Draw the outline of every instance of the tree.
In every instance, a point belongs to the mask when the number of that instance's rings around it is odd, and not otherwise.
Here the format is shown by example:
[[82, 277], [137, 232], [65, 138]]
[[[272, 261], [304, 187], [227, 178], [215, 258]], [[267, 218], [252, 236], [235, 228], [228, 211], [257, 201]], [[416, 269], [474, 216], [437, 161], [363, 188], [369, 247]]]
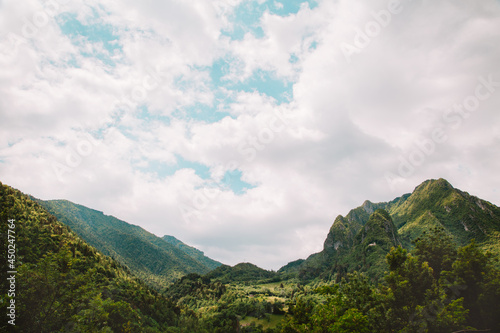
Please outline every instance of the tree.
[[[319, 304], [315, 309], [312, 318], [312, 328], [311, 332], [348, 332], [367, 333], [378, 329], [378, 325], [370, 320], [370, 316], [374, 313], [370, 311], [371, 305], [374, 305], [374, 291], [368, 283], [366, 277], [358, 273], [354, 274], [349, 274], [350, 281], [343, 280], [342, 287], [337, 286], [320, 288], [318, 292], [328, 297], [325, 304]], [[376, 319], [376, 316], [371, 317]]]
[[438, 281], [442, 271], [445, 270], [451, 270], [452, 264], [456, 258], [457, 252], [450, 235], [445, 232], [444, 228], [440, 227], [434, 227], [429, 230], [424, 232], [421, 236], [414, 241], [415, 246], [414, 255], [422, 262], [428, 262], [429, 266], [433, 269], [433, 276]]
[[500, 311], [498, 311], [498, 304], [500, 304], [500, 274], [496, 268], [492, 265], [491, 259], [491, 255], [482, 251], [473, 239], [471, 243], [458, 249], [457, 254], [457, 258], [453, 264], [451, 271], [445, 271], [442, 273], [441, 284], [446, 287], [449, 298], [463, 298], [463, 303], [465, 308], [469, 309], [469, 324], [479, 329], [489, 329], [499, 326], [500, 316]]
[[416, 329], [416, 327], [421, 325], [416, 315], [425, 304], [428, 297], [433, 293], [435, 286], [435, 281], [433, 277], [433, 271], [426, 262], [422, 263], [400, 246], [393, 248], [387, 256], [387, 261], [389, 265], [390, 271], [386, 278], [386, 282], [388, 286], [388, 301], [390, 308], [388, 312], [390, 329], [399, 330], [404, 328], [411, 329]]

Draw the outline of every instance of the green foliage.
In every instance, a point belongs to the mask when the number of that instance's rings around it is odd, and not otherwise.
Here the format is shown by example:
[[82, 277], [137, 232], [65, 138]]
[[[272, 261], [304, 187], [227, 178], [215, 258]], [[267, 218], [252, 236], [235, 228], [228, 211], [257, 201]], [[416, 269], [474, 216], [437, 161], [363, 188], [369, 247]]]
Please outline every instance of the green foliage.
[[[277, 273], [264, 270], [246, 262], [233, 267], [222, 265], [206, 275], [189, 272], [193, 258], [201, 253], [173, 238], [163, 239], [151, 237], [142, 229], [85, 208], [65, 202], [58, 202], [51, 209], [64, 211], [62, 217], [66, 224], [72, 218], [77, 228], [122, 262], [128, 254], [141, 259], [131, 264], [131, 270], [88, 245], [66, 226], [32, 200], [7, 186], [0, 186], [0, 232], [5, 238], [7, 219], [16, 219], [17, 266], [18, 300], [18, 332], [198, 332], [202, 333], [259, 332], [453, 332], [478, 329], [500, 332], [500, 273], [497, 255], [500, 221], [497, 207], [454, 189], [444, 180], [423, 182], [413, 193], [387, 203], [375, 204], [367, 202], [344, 217], [338, 217], [331, 229], [322, 252], [289, 264]], [[3, 259], [0, 275], [2, 290], [0, 311], [6, 311], [6, 263]], [[140, 274], [143, 281], [160, 286], [168, 279], [178, 278], [159, 294], [132, 275], [131, 271]], [[0, 242], [1, 256], [6, 257], [6, 242]], [[179, 258], [188, 258], [187, 267], [180, 268]], [[470, 239], [479, 234], [478, 243]], [[492, 249], [493, 254], [485, 252], [484, 248]], [[117, 248], [118, 239], [124, 244]], [[110, 237], [105, 243], [101, 237]]]
[[278, 270], [278, 273], [282, 275], [282, 276], [291, 277], [295, 276], [298, 272], [301, 266], [305, 261], [304, 259], [299, 259], [294, 261], [293, 261], [282, 267]]
[[251, 284], [247, 281], [243, 283], [232, 282], [231, 285], [222, 283], [216, 278], [211, 279], [209, 275], [201, 276], [197, 274], [190, 274], [177, 281], [166, 290], [166, 295], [176, 301], [178, 306], [191, 313], [196, 314], [198, 328], [209, 332], [226, 330], [231, 332], [241, 326], [244, 332], [271, 332], [284, 313], [284, 305], [282, 299], [290, 295], [290, 285], [284, 286], [280, 283], [259, 285]]
[[466, 193], [456, 189], [444, 179], [426, 181], [417, 187], [414, 191], [405, 201], [391, 206], [388, 210], [399, 230], [404, 245], [411, 248], [411, 241], [421, 235], [424, 231], [434, 227], [443, 227], [448, 234], [452, 236], [454, 243], [461, 246], [465, 245], [473, 239], [482, 242], [487, 242], [491, 234], [496, 231], [500, 231], [500, 209], [488, 202], [481, 200]]
[[241, 263], [232, 267], [227, 265], [223, 265], [219, 267], [207, 274], [207, 278], [214, 279], [223, 283], [240, 282], [250, 282], [259, 283], [276, 281], [280, 280], [276, 272], [268, 271], [260, 268], [252, 264], [248, 263]]
[[451, 268], [453, 263], [456, 258], [456, 250], [452, 241], [452, 237], [442, 228], [432, 228], [427, 231], [424, 231], [421, 236], [414, 241], [415, 247], [415, 255], [423, 262], [428, 262], [429, 265], [433, 270], [434, 277], [439, 280], [440, 275], [443, 270], [449, 271]]
[[[377, 289], [373, 288], [365, 274], [355, 273], [347, 276], [337, 288], [329, 288], [326, 292], [328, 296], [326, 304], [320, 306], [313, 318], [314, 325], [313, 326], [315, 332], [333, 331], [336, 332], [365, 332], [380, 331], [384, 328], [380, 325], [383, 321], [386, 305], [384, 299]], [[325, 293], [324, 289], [319, 291]]]
[[[18, 191], [0, 183], [0, 222], [2, 237], [6, 237], [7, 219], [15, 219], [16, 245], [16, 305], [16, 330], [22, 332], [52, 332], [61, 331], [84, 332], [158, 332], [167, 331], [168, 327], [177, 325], [179, 309], [169, 300], [146, 287], [143, 283], [134, 277], [116, 261], [102, 255], [83, 241], [40, 206]], [[1, 313], [6, 313], [7, 296], [4, 292], [8, 289], [2, 285]], [[2, 282], [7, 280], [5, 260], [1, 260], [0, 275]], [[0, 323], [1, 331], [6, 329], [5, 323]], [[1, 256], [7, 257], [3, 246]], [[2, 321], [7, 317], [2, 315]]]
[[486, 327], [490, 328], [494, 331], [500, 332], [500, 270], [495, 268], [487, 271], [485, 275], [484, 280], [481, 285], [480, 293], [477, 302], [480, 306], [479, 311], [479, 316], [482, 321], [482, 325], [476, 327]]
[[226, 291], [226, 286], [219, 282], [211, 282], [210, 278], [193, 273], [191, 273], [183, 277], [168, 288], [165, 294], [179, 304], [181, 304], [196, 308], [199, 301], [207, 300], [218, 301]]
[[[291, 277], [297, 277], [307, 282], [318, 277], [338, 282], [350, 272], [357, 271], [365, 272], [372, 280], [377, 280], [383, 275], [385, 268], [385, 257], [391, 247], [399, 245], [411, 249], [418, 244], [418, 239], [426, 232], [440, 230], [428, 244], [421, 243], [415, 255], [425, 257], [438, 280], [441, 270], [448, 270], [454, 259], [449, 240], [455, 246], [464, 246], [475, 238], [480, 247], [500, 256], [500, 208], [454, 188], [444, 179], [425, 181], [410, 194], [406, 194], [389, 202], [381, 203], [372, 203], [367, 201], [361, 206], [350, 211], [345, 217], [337, 216], [325, 240], [323, 251], [312, 255], [305, 260], [283, 270]], [[441, 241], [434, 245], [433, 241], [445, 236], [447, 245]], [[434, 258], [428, 257], [430, 250], [437, 251]], [[432, 246], [444, 246], [440, 249], [433, 249]], [[500, 267], [500, 262], [495, 262], [496, 267]]]
[[458, 297], [463, 298], [463, 302], [465, 307], [471, 311], [469, 313], [471, 326], [478, 328], [500, 328], [500, 320], [498, 308], [498, 304], [500, 304], [500, 281], [499, 279], [500, 271], [493, 266], [491, 255], [483, 252], [473, 239], [470, 244], [458, 249], [457, 258], [453, 264], [451, 271], [442, 272], [442, 284], [448, 288], [448, 294], [452, 297]]
[[423, 309], [428, 299], [436, 297], [435, 282], [433, 275], [433, 270], [429, 266], [427, 262], [421, 262], [416, 258], [409, 254], [400, 246], [391, 251], [387, 256], [387, 260], [390, 268], [390, 272], [386, 277], [389, 307], [388, 316], [391, 320], [391, 327], [397, 330], [404, 329], [414, 329], [420, 327], [420, 318], [417, 314]]
[[[383, 274], [386, 269], [385, 256], [389, 251], [392, 246], [396, 246], [399, 242], [398, 234], [390, 216], [386, 210], [378, 209], [370, 215], [370, 216], [363, 226], [354, 227], [352, 223], [348, 223], [342, 218], [338, 218], [332, 227], [325, 243], [325, 250], [319, 254], [309, 257], [299, 268], [298, 277], [303, 280], [308, 280], [313, 279], [319, 276], [328, 279], [334, 279], [338, 282], [342, 277], [346, 277], [347, 273], [356, 271], [365, 272], [373, 279], [378, 279]], [[370, 204], [369, 208], [374, 208]]]
[[[429, 245], [432, 240], [439, 241], [436, 237], [442, 234], [442, 230], [436, 229], [424, 234], [416, 243], [416, 251], [419, 255], [413, 255], [400, 246], [391, 249], [387, 256], [389, 270], [378, 284], [373, 284], [365, 275], [358, 273], [350, 274], [338, 284], [319, 288], [314, 292], [327, 298], [322, 301], [312, 294], [298, 297], [290, 303], [288, 315], [280, 327], [280, 332], [422, 332], [436, 333], [478, 329], [496, 331], [500, 329], [500, 314], [498, 306], [500, 302], [500, 272], [492, 263], [491, 255], [484, 253], [474, 241], [467, 245], [459, 248], [449, 247], [449, 239], [445, 237], [440, 244]], [[453, 258], [451, 264], [444, 265], [439, 261], [433, 265], [443, 268], [440, 275], [436, 274], [425, 258], [435, 259], [438, 255], [444, 253]], [[445, 270], [446, 266], [452, 270]]]

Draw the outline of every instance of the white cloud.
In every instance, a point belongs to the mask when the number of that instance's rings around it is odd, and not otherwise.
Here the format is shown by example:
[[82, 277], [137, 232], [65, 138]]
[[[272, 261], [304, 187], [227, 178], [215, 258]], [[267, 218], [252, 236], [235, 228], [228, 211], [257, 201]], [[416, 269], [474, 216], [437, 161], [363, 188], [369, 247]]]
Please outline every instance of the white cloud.
[[[498, 167], [500, 87], [493, 84], [491, 94], [466, 118], [452, 114], [454, 122], [443, 120], [444, 112], [475, 94], [482, 77], [500, 83], [499, 53], [500, 9], [496, 1], [401, 2], [402, 11], [392, 15], [389, 23], [347, 59], [340, 46], [360, 42], [359, 31], [377, 22], [373, 15], [389, 8], [389, 1], [321, 1], [313, 10], [304, 5], [297, 14], [282, 17], [265, 12], [259, 21], [265, 36], [258, 38], [249, 33], [241, 40], [231, 40], [220, 32], [230, 30], [232, 11], [239, 2], [174, 1], [160, 2], [151, 0], [144, 2], [69, 2], [59, 8], [59, 12], [75, 13], [80, 23], [107, 26], [118, 39], [119, 49], [108, 64], [95, 57], [81, 54], [82, 48], [106, 53], [103, 44], [82, 38], [83, 46], [77, 45], [50, 19], [29, 42], [21, 44], [14, 59], [4, 52], [0, 56], [4, 69], [0, 74], [0, 181], [44, 199], [65, 198], [116, 216], [160, 235], [170, 234], [201, 248], [210, 256], [230, 264], [246, 260], [273, 269], [321, 249], [324, 238], [337, 213], [343, 215], [366, 200], [376, 201], [388, 200], [410, 191], [426, 178], [445, 177], [455, 186], [500, 205]], [[210, 68], [219, 57], [227, 60], [231, 69], [226, 79], [243, 82], [259, 69], [275, 73], [276, 77], [293, 85], [293, 100], [279, 105], [272, 98], [256, 91], [230, 91], [211, 82]], [[156, 162], [167, 168], [175, 168], [177, 156], [209, 167], [213, 181], [223, 183], [224, 172], [236, 168], [242, 171], [242, 180], [255, 186], [239, 196], [223, 185], [209, 191], [211, 183], [187, 168], [160, 177], [151, 167]], [[0, 3], [1, 30], [22, 35], [23, 18], [47, 9], [33, 0], [30, 9], [10, 0]], [[197, 105], [223, 108], [231, 115], [215, 123], [201, 119], [194, 113], [187, 118], [185, 107]], [[431, 139], [436, 128], [442, 128], [446, 138], [427, 155], [418, 152], [418, 142]], [[400, 158], [408, 160], [420, 154], [424, 160], [406, 177], [398, 177]], [[12, 39], [2, 34], [0, 44], [12, 50]], [[392, 183], [386, 182], [386, 171], [399, 178]], [[187, 208], [194, 212], [191, 220], [182, 218]]]

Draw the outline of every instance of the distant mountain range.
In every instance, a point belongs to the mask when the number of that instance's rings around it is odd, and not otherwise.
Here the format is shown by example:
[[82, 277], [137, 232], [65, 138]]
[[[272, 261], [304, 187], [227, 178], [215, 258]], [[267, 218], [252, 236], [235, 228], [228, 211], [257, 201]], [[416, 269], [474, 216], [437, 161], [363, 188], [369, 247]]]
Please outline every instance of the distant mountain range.
[[363, 205], [352, 210], [344, 217], [340, 215], [336, 218], [325, 240], [323, 250], [304, 260], [295, 261], [281, 268], [279, 273], [295, 275], [306, 280], [317, 277], [341, 277], [346, 273], [356, 270], [365, 272], [373, 278], [381, 275], [385, 269], [385, 256], [392, 246], [401, 245], [406, 248], [413, 248], [412, 242], [430, 228], [443, 228], [456, 244], [462, 246], [474, 239], [485, 249], [500, 257], [500, 208], [490, 203], [455, 188], [444, 179], [425, 181], [410, 194], [406, 194], [389, 202], [375, 203], [366, 200]]
[[[411, 250], [413, 241], [432, 228], [443, 228], [456, 244], [462, 246], [474, 239], [483, 248], [500, 258], [500, 208], [486, 201], [459, 190], [443, 179], [424, 181], [411, 192], [388, 202], [374, 203], [367, 201], [344, 216], [337, 216], [327, 235], [321, 252], [313, 254], [306, 259], [300, 259], [283, 266], [277, 276], [310, 280], [316, 278], [337, 279], [352, 271], [364, 272], [375, 279], [386, 270], [385, 257], [392, 247], [400, 245]], [[172, 282], [190, 273], [205, 274], [210, 273], [210, 277], [227, 283], [232, 279], [244, 279], [257, 280], [277, 278], [275, 273], [263, 270], [251, 264], [242, 264], [230, 267], [205, 256], [202, 252], [184, 243], [173, 236], [166, 235], [160, 238], [139, 227], [92, 209], [63, 200], [44, 201], [36, 199], [37, 202], [86, 241], [104, 254], [113, 257], [150, 285], [157, 287], [166, 287]]]
[[137, 276], [150, 285], [159, 288], [165, 287], [175, 280], [187, 274], [192, 273], [205, 274], [222, 264], [207, 257], [200, 251], [183, 243], [174, 237], [170, 236], [158, 237], [140, 227], [120, 220], [112, 216], [108, 216], [99, 211], [64, 200], [54, 200], [46, 201], [34, 199], [43, 207], [60, 221], [68, 226], [86, 242], [104, 254], [109, 256], [126, 266]]
[[[238, 332], [252, 320], [271, 316], [286, 325], [300, 325], [292, 332], [303, 332], [305, 327], [299, 321], [312, 315], [314, 328], [317, 318], [324, 318], [325, 322], [337, 331], [337, 323], [350, 322], [347, 331], [364, 322], [371, 316], [370, 325], [380, 322], [387, 327], [380, 331], [402, 331], [401, 327], [415, 327], [409, 318], [423, 308], [417, 323], [434, 326], [433, 332], [458, 331], [467, 327], [491, 328], [496, 332], [499, 327], [500, 272], [497, 268], [500, 256], [500, 208], [456, 188], [443, 179], [425, 181], [413, 191], [389, 202], [375, 203], [367, 201], [344, 216], [338, 216], [327, 234], [322, 251], [289, 263], [276, 272], [262, 269], [250, 263], [241, 263], [231, 267], [208, 258], [200, 251], [171, 236], [158, 237], [141, 228], [95, 210], [63, 200], [41, 201], [0, 183], [0, 234], [6, 241], [0, 243], [0, 253], [7, 259], [7, 253], [15, 258], [0, 261], [0, 310], [7, 314], [13, 277], [16, 281], [15, 302], [18, 307], [16, 327], [23, 332], [83, 331], [214, 332]], [[383, 277], [388, 285], [371, 284], [365, 276], [354, 274], [343, 280], [349, 272], [362, 272], [375, 282]], [[432, 273], [443, 267], [446, 257], [448, 270], [443, 281]], [[460, 291], [461, 298], [448, 302], [447, 293]], [[332, 316], [338, 310], [346, 312], [332, 324]], [[440, 310], [438, 323], [429, 312]], [[324, 283], [332, 281], [342, 282], [331, 288]], [[461, 248], [455, 252], [448, 238]], [[252, 316], [244, 324], [238, 317]], [[391, 250], [390, 271], [386, 258]], [[414, 241], [421, 237], [413, 253]], [[390, 250], [399, 245], [407, 249]], [[0, 322], [0, 331], [4, 331], [6, 326]], [[488, 250], [493, 258], [481, 251]]]

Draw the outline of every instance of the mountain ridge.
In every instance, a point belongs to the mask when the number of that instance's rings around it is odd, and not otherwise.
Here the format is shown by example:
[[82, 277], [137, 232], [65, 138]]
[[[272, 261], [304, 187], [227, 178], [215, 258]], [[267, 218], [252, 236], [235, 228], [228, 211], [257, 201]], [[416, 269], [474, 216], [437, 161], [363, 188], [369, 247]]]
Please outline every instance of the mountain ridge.
[[[37, 202], [21, 192], [0, 182], [0, 233], [5, 241], [0, 242], [0, 248], [3, 258], [7, 258], [7, 245], [15, 249], [14, 256], [10, 261], [0, 259], [0, 309], [4, 314], [0, 324], [0, 332], [125, 332], [170, 332], [177, 324], [180, 310], [172, 301], [149, 287], [140, 279], [131, 273], [129, 269], [110, 257], [104, 255], [81, 238], [72, 229], [52, 215]], [[12, 321], [7, 326], [6, 317]], [[10, 318], [4, 315], [10, 313]]]
[[197, 261], [203, 263], [207, 267], [212, 270], [222, 265], [223, 264], [206, 256], [205, 256], [204, 252], [196, 248], [186, 244], [175, 237], [170, 235], [163, 235], [162, 239], [174, 246], [178, 248]]
[[132, 272], [152, 286], [163, 289], [176, 279], [190, 273], [206, 274], [212, 269], [189, 255], [184, 251], [140, 227], [126, 222], [97, 210], [73, 203], [67, 200], [50, 200], [46, 201], [35, 199], [38, 203], [65, 224], [86, 241], [104, 254], [110, 256], [130, 268]]
[[[277, 271], [288, 274], [292, 272], [302, 278], [324, 277], [355, 270], [365, 271], [373, 276], [381, 275], [383, 256], [381, 252], [378, 260], [371, 260], [374, 256], [368, 253], [367, 244], [362, 245], [364, 237], [373, 238], [366, 226], [373, 214], [380, 210], [387, 213], [397, 232], [392, 239], [392, 245], [400, 244], [409, 249], [413, 247], [412, 241], [419, 237], [424, 230], [432, 228], [443, 228], [456, 244], [462, 246], [474, 239], [480, 244], [494, 253], [500, 254], [500, 249], [493, 240], [500, 236], [500, 208], [487, 201], [455, 188], [443, 178], [426, 180], [414, 188], [413, 192], [404, 194], [390, 201], [376, 203], [366, 200], [358, 207], [351, 209], [345, 216], [337, 215], [324, 241], [322, 251], [312, 254], [306, 259], [299, 259], [282, 267]], [[70, 212], [80, 209], [87, 209], [91, 214], [112, 220], [116, 224], [126, 225], [137, 233], [153, 236], [154, 240], [149, 239], [147, 243], [151, 243], [155, 249], [154, 253], [167, 249], [189, 264], [185, 265], [176, 260], [170, 259], [160, 264], [156, 263], [151, 267], [146, 267], [142, 261], [130, 266], [124, 259], [123, 253], [115, 251], [113, 246], [103, 245], [104, 251], [135, 271], [146, 270], [150, 276], [148, 282], [165, 285], [189, 273], [205, 274], [221, 265], [217, 262], [204, 256], [203, 252], [183, 243], [173, 236], [166, 235], [161, 238], [155, 236], [138, 226], [132, 225], [96, 210], [72, 203], [66, 200], [51, 200], [46, 203], [57, 203], [73, 206], [65, 209]], [[89, 234], [96, 231], [91, 219], [88, 223], [79, 227]], [[122, 233], [119, 238], [128, 242], [135, 241], [130, 236]], [[376, 237], [388, 238], [379, 233], [374, 239], [374, 244], [383, 240]], [[165, 274], [165, 265], [174, 269], [172, 274]], [[150, 256], [151, 261], [158, 261], [155, 254]], [[101, 237], [96, 237], [103, 243], [109, 242]], [[346, 257], [352, 261], [361, 260], [361, 264], [357, 262], [351, 263]], [[140, 247], [151, 246], [142, 242]]]
[[[400, 244], [409, 249], [413, 247], [412, 242], [430, 228], [443, 228], [447, 234], [451, 236], [455, 244], [460, 246], [467, 245], [473, 238], [486, 249], [490, 249], [494, 253], [500, 254], [500, 246], [496, 246], [493, 240], [500, 237], [500, 208], [487, 201], [455, 188], [444, 178], [427, 180], [416, 186], [413, 192], [405, 194], [390, 201], [377, 203], [365, 200], [362, 205], [350, 210], [346, 216], [338, 215], [330, 228], [323, 245], [323, 250], [310, 256], [298, 265], [293, 265], [289, 270], [285, 264], [279, 271], [289, 272], [293, 270], [302, 278], [311, 278], [319, 274], [323, 276], [344, 274], [353, 270], [365, 271], [373, 277], [380, 275], [385, 257], [381, 252], [378, 259], [358, 266], [354, 269], [357, 263], [348, 262], [348, 259], [364, 260], [364, 252], [360, 250], [361, 243], [359, 237], [366, 229], [366, 225], [378, 210], [384, 211], [391, 220], [397, 232], [397, 242], [394, 236], [394, 245]], [[375, 265], [379, 269], [369, 270]]]
[[[196, 273], [185, 274], [160, 293], [143, 283], [148, 276], [137, 278], [130, 269], [92, 247], [66, 224], [59, 221], [39, 204], [7, 186], [0, 187], [0, 217], [2, 221], [13, 218], [17, 221], [16, 240], [19, 247], [19, 302], [21, 330], [26, 332], [77, 331], [92, 331], [141, 332], [144, 326], [148, 332], [247, 332], [264, 331], [260, 324], [274, 321], [266, 332], [340, 331], [346, 332], [391, 331], [410, 331], [424, 327], [431, 332], [457, 332], [475, 328], [486, 331], [499, 330], [500, 271], [496, 260], [482, 249], [490, 249], [500, 257], [500, 207], [454, 188], [444, 179], [425, 181], [412, 192], [387, 203], [373, 203], [367, 200], [344, 216], [337, 216], [325, 240], [323, 251], [290, 263], [277, 272], [264, 270], [251, 263], [242, 263], [232, 266], [223, 265], [202, 276]], [[96, 238], [109, 243], [117, 240], [134, 245], [126, 250], [143, 252], [139, 259], [154, 259], [161, 274], [161, 253], [149, 251], [182, 247], [201, 253], [172, 236], [147, 241], [110, 227], [125, 228], [144, 235], [152, 235], [143, 229], [97, 211], [65, 201], [49, 202], [53, 209], [67, 212], [62, 218], [85, 218], [88, 222], [79, 226], [88, 232], [109, 231]], [[2, 260], [2, 287], [7, 290], [6, 265]], [[8, 223], [2, 223], [0, 233], [7, 236]], [[6, 311], [7, 306], [3, 294], [0, 308]], [[7, 245], [3, 241], [0, 246], [5, 255]], [[479, 243], [469, 240], [478, 237]]]

